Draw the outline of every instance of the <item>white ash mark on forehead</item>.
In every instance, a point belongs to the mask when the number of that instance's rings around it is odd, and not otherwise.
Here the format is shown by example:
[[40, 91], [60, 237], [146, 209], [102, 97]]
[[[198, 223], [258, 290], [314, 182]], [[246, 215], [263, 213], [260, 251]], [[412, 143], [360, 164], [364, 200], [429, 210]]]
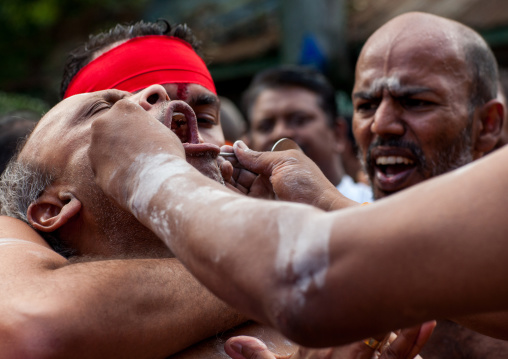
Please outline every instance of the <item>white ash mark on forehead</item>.
[[374, 93], [382, 91], [384, 89], [386, 89], [391, 92], [394, 91], [400, 90], [402, 87], [400, 83], [400, 80], [398, 76], [392, 76], [390, 77], [384, 77], [375, 79], [372, 83], [369, 90], [370, 92]]

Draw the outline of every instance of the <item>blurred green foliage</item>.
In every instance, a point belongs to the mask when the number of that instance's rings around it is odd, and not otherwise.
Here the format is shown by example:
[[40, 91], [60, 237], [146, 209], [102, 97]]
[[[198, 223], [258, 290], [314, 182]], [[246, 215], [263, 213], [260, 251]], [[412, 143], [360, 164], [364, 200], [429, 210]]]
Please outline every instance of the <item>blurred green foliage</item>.
[[49, 106], [47, 103], [40, 99], [25, 95], [21, 94], [16, 94], [1, 92], [0, 90], [0, 115], [11, 112], [21, 110], [29, 110], [41, 115], [49, 110]]

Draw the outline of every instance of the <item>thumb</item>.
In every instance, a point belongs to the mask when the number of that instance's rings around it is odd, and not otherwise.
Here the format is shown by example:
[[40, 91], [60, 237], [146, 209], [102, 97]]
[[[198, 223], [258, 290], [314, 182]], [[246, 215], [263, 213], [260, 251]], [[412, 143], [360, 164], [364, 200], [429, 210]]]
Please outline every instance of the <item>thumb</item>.
[[274, 168], [280, 163], [282, 159], [280, 153], [282, 152], [261, 152], [252, 150], [242, 141], [240, 140], [235, 142], [233, 146], [236, 157], [242, 166], [252, 172], [266, 176], [270, 176]]
[[276, 359], [275, 355], [271, 352], [263, 342], [256, 338], [247, 336], [236, 336], [238, 337], [233, 337], [226, 341], [224, 348], [226, 352], [231, 358], [236, 359]]

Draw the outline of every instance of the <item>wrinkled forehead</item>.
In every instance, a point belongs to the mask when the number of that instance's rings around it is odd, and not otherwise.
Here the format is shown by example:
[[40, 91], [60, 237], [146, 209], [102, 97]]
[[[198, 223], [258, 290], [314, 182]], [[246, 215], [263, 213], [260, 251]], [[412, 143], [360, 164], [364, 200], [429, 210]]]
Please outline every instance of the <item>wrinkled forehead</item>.
[[435, 30], [429, 29], [422, 31], [409, 30], [403, 26], [391, 27], [374, 35], [365, 45], [358, 60], [355, 78], [355, 87], [361, 86], [363, 88], [367, 87], [372, 91], [378, 91], [384, 88], [391, 90], [395, 90], [403, 85], [415, 85], [420, 83], [429, 85], [433, 82], [445, 80], [460, 81], [469, 75], [468, 69], [462, 47], [460, 47], [455, 35], [446, 33], [440, 29]]

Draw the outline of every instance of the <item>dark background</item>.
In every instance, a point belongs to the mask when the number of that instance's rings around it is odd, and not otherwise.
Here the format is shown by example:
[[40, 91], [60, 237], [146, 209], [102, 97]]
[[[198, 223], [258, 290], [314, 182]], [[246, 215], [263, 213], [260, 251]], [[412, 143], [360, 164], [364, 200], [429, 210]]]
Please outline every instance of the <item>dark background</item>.
[[87, 39], [90, 34], [105, 30], [119, 23], [132, 23], [142, 19], [150, 22], [162, 17], [173, 23], [187, 23], [202, 41], [219, 94], [237, 101], [254, 73], [264, 68], [281, 63], [311, 64], [321, 69], [332, 81], [337, 88], [343, 111], [348, 112], [348, 99], [352, 84], [355, 60], [364, 41], [375, 29], [391, 18], [403, 12], [414, 10], [426, 11], [458, 20], [478, 30], [491, 45], [501, 66], [508, 66], [508, 2], [500, 0], [437, 0], [433, 1], [397, 0], [168, 0], [85, 0], [79, 1], [57, 0], [1, 0], [0, 9], [0, 114], [19, 109], [31, 109], [41, 114], [59, 101], [58, 93], [63, 66], [67, 53]]

